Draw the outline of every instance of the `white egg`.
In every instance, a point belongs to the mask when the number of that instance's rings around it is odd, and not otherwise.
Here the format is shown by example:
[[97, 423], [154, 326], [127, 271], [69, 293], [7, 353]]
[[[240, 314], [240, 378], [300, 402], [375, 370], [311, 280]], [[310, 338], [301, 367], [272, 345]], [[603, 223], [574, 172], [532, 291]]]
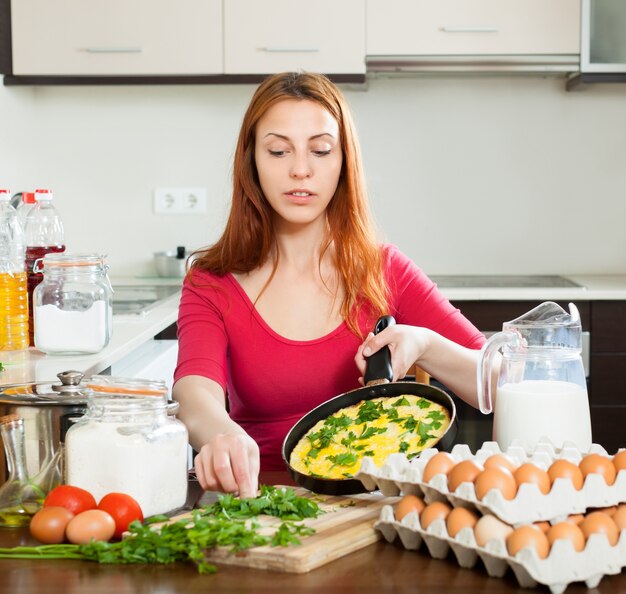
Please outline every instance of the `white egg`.
[[504, 540], [513, 530], [513, 528], [492, 515], [485, 515], [479, 519], [474, 528], [475, 540], [479, 546], [484, 547], [488, 541], [495, 539]]

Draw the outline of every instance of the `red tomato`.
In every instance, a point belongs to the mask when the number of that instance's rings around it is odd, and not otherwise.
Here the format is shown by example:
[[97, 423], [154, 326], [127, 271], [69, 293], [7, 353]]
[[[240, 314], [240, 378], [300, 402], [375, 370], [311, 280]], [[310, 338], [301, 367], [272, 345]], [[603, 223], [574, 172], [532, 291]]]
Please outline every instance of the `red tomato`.
[[68, 485], [60, 485], [49, 492], [44, 501], [43, 507], [54, 506], [64, 507], [76, 515], [84, 511], [97, 508], [96, 500], [89, 492], [79, 487]]
[[109, 493], [102, 498], [98, 505], [98, 509], [102, 510], [111, 515], [115, 522], [116, 528], [113, 538], [121, 538], [122, 534], [127, 530], [130, 523], [135, 520], [143, 521], [143, 514], [139, 503], [129, 495], [121, 493]]

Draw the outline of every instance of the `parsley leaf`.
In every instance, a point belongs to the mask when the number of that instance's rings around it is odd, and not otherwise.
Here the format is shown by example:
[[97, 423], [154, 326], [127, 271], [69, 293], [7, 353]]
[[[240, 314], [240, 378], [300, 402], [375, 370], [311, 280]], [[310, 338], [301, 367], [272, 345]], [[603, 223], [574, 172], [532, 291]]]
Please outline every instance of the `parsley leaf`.
[[406, 397], [402, 396], [401, 398], [395, 401], [390, 405], [394, 407], [403, 406], [410, 406], [410, 403]]

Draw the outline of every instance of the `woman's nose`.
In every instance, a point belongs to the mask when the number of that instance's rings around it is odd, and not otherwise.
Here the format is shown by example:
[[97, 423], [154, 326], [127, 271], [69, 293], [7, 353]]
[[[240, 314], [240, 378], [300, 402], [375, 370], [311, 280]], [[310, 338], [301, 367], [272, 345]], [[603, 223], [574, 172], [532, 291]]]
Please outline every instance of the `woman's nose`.
[[290, 172], [291, 177], [298, 179], [310, 177], [312, 173], [310, 164], [308, 158], [305, 156], [295, 156], [292, 162]]

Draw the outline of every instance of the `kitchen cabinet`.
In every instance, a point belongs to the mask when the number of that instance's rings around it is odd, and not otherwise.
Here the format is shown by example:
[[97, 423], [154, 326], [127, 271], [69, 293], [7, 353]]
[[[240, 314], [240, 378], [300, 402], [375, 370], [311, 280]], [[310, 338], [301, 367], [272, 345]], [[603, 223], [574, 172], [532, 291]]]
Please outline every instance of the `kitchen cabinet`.
[[297, 0], [227, 0], [224, 4], [224, 74], [264, 74], [284, 71], [305, 70], [332, 73], [365, 73], [365, 9], [364, 0], [319, 0], [313, 4]]
[[127, 75], [192, 75], [221, 73], [223, 69], [222, 44], [222, 0], [72, 0], [52, 3], [48, 0], [12, 0], [11, 5], [13, 75], [94, 76]]
[[[477, 66], [482, 60], [486, 69], [498, 67], [493, 58], [500, 57], [505, 68], [515, 68], [516, 56], [536, 56], [535, 67], [541, 66], [568, 69], [577, 69], [580, 46], [580, 11], [579, 0], [456, 0], [389, 0], [385, 3], [378, 0], [367, 0], [367, 44], [368, 66], [376, 69], [379, 60], [383, 67], [388, 57], [416, 57], [438, 59], [442, 66], [453, 60], [466, 58]], [[487, 57], [492, 57], [487, 65]]]

